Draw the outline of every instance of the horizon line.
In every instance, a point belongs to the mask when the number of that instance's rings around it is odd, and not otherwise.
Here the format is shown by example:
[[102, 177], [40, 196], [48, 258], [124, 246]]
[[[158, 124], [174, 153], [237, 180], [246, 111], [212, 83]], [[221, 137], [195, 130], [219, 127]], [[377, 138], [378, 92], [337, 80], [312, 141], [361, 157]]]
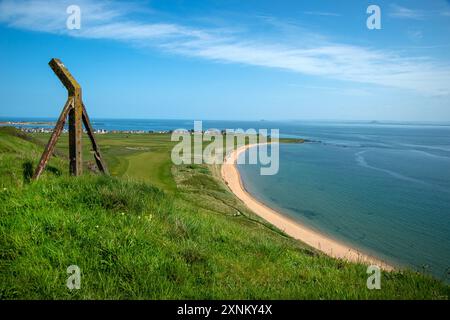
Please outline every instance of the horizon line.
[[[393, 124], [397, 123], [408, 124], [441, 124], [450, 125], [450, 120], [403, 120], [381, 119], [338, 119], [332, 118], [328, 119], [320, 118], [309, 118], [301, 119], [303, 118], [281, 119], [208, 119], [186, 118], [148, 118], [144, 117], [140, 118], [114, 117], [111, 118], [107, 117], [90, 117], [92, 121], [99, 120], [151, 120], [174, 121], [216, 121], [239, 122], [331, 122], [366, 123]], [[57, 120], [58, 117], [50, 116], [6, 116], [0, 115], [0, 119], [3, 121], [12, 121], [7, 119], [52, 119]], [[23, 121], [25, 120], [18, 120]]]

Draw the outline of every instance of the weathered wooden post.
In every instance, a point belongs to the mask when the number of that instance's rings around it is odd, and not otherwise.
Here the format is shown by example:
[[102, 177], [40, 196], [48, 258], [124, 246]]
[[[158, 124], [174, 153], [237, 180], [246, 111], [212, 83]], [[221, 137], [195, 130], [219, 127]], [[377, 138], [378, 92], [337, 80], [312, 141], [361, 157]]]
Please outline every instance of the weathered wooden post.
[[55, 147], [58, 138], [63, 130], [67, 115], [69, 118], [69, 145], [70, 171], [71, 175], [77, 176], [81, 175], [83, 170], [82, 155], [82, 144], [83, 122], [93, 147], [95, 161], [99, 170], [107, 175], [107, 169], [101, 155], [100, 150], [96, 141], [93, 131], [86, 109], [82, 100], [82, 92], [81, 87], [61, 61], [58, 59], [53, 59], [48, 63], [52, 69], [61, 81], [68, 91], [68, 99], [57, 122], [54, 130], [47, 145], [34, 174], [32, 179], [38, 179], [42, 173]]

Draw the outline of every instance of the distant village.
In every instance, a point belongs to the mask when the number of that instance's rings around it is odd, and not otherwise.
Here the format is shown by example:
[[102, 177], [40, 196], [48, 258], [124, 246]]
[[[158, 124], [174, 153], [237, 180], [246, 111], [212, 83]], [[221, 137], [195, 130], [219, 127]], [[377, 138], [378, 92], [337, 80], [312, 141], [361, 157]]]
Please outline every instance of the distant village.
[[[137, 134], [158, 133], [162, 134], [165, 133], [170, 133], [174, 132], [171, 130], [111, 130], [99, 129], [95, 129], [94, 132], [96, 134], [120, 133], [125, 134]], [[52, 133], [54, 129], [55, 128], [29, 128], [19, 127], [20, 130], [27, 133]], [[63, 128], [63, 133], [68, 133], [68, 129], [66, 127], [64, 130]], [[83, 129], [83, 132], [86, 133], [86, 129]]]
[[[195, 132], [193, 129], [189, 130], [182, 129], [172, 130], [112, 130], [98, 129], [94, 129], [94, 134], [109, 134], [107, 133], [114, 134], [170, 134], [174, 133], [179, 134], [192, 134]], [[43, 127], [24, 127], [15, 125], [15, 127], [20, 130], [27, 133], [52, 133], [55, 128]], [[204, 131], [201, 131], [201, 133], [207, 135], [226, 134], [225, 130], [208, 130]], [[65, 127], [62, 132], [67, 133], [70, 131]], [[5, 123], [1, 123], [0, 126], [5, 125]], [[86, 129], [83, 129], [83, 132], [86, 133]]]
[[[13, 126], [22, 131], [28, 133], [53, 133], [55, 123], [51, 122], [27, 122], [1, 121], [0, 126]], [[109, 134], [107, 133], [115, 134], [173, 134], [171, 133], [180, 134], [192, 134], [196, 132], [194, 129], [186, 130], [188, 129], [164, 130], [116, 130], [94, 129], [94, 134]], [[215, 135], [220, 134], [225, 135], [227, 130], [209, 129], [207, 130], [202, 130], [201, 133], [207, 135]], [[68, 133], [69, 129], [65, 127], [63, 130], [63, 133]], [[45, 125], [45, 127], [39, 127], [38, 125]], [[35, 127], [30, 127], [30, 125], [36, 125]], [[82, 132], [86, 133], [85, 128]], [[25, 124], [28, 127], [24, 127]], [[198, 132], [200, 133], [200, 129]]]

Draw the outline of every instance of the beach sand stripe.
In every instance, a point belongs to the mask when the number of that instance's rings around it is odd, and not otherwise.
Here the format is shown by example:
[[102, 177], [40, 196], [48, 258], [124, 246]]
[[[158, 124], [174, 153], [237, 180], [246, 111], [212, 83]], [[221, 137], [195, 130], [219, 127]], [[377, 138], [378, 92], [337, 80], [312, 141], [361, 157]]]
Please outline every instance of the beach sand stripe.
[[258, 146], [255, 144], [240, 147], [230, 152], [226, 157], [224, 163], [221, 168], [221, 174], [223, 179], [230, 189], [250, 210], [290, 236], [305, 243], [314, 248], [332, 257], [353, 262], [357, 262], [369, 265], [376, 265], [387, 271], [392, 271], [394, 267], [376, 258], [361, 252], [313, 230], [299, 223], [272, 209], [255, 199], [247, 192], [243, 186], [239, 172], [236, 165], [236, 161], [241, 153], [246, 151], [248, 148]]

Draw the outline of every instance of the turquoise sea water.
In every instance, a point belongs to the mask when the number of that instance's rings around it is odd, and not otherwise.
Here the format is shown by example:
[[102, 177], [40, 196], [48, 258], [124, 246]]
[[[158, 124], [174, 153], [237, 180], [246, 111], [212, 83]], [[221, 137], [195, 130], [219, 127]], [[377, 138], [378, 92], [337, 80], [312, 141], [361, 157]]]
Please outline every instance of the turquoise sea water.
[[[315, 229], [394, 264], [410, 267], [430, 273], [439, 278], [449, 280], [448, 273], [450, 265], [450, 124], [425, 123], [313, 122], [289, 121], [282, 122], [262, 121], [203, 121], [203, 128], [231, 129], [244, 128], [279, 129], [281, 136], [307, 138], [315, 142], [296, 145], [288, 144], [280, 145], [280, 172], [274, 176], [259, 176], [259, 165], [240, 165], [239, 169], [245, 186], [250, 193], [269, 206]], [[193, 129], [193, 120], [92, 119], [94, 128], [110, 130], [171, 130], [180, 128]], [[53, 121], [56, 119], [40, 119], [4, 118], [0, 117], [0, 121]], [[24, 127], [36, 127], [32, 124]]]
[[312, 124], [299, 123], [296, 127], [291, 125], [283, 130], [287, 135], [305, 137], [317, 141], [298, 145], [284, 144], [280, 145], [280, 169], [278, 175], [261, 177], [258, 165], [238, 165], [246, 189], [259, 200], [300, 222], [363, 251], [400, 266], [408, 266], [443, 279], [447, 278], [450, 265], [450, 126], [346, 124], [326, 123]]

